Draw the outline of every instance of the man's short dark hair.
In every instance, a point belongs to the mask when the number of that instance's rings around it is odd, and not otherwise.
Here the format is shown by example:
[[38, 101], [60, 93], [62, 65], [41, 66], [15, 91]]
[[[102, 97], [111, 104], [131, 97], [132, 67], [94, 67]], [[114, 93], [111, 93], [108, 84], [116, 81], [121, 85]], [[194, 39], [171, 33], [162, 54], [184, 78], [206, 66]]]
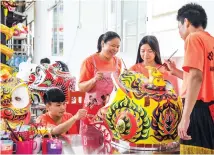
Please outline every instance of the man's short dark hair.
[[40, 60], [40, 64], [45, 64], [43, 63], [50, 64], [50, 60], [48, 58], [44, 58]]
[[194, 27], [199, 28], [197, 27], [202, 26], [204, 30], [205, 29], [207, 25], [207, 16], [205, 11], [201, 5], [194, 3], [191, 3], [187, 4], [181, 7], [178, 11], [177, 17], [177, 21], [180, 21], [183, 25], [185, 18], [189, 20], [189, 21]]
[[58, 88], [51, 88], [47, 90], [44, 94], [44, 103], [46, 104], [50, 102], [64, 102], [65, 100], [65, 96], [62, 90]]

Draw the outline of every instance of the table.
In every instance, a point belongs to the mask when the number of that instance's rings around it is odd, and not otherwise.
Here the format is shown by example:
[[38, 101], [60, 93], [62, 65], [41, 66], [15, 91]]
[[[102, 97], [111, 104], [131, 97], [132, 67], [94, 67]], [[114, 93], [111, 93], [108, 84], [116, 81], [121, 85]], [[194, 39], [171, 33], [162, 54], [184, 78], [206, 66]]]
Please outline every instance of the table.
[[103, 143], [99, 145], [91, 147], [84, 146], [82, 143], [82, 139], [81, 135], [68, 135], [67, 137], [70, 141], [71, 142], [70, 144], [67, 142], [63, 141], [63, 154], [179, 154], [179, 146], [178, 144], [175, 148], [163, 151], [157, 151], [141, 150], [145, 148], [133, 148], [128, 146], [126, 142], [122, 141], [118, 143], [112, 141], [109, 145], [106, 145]]

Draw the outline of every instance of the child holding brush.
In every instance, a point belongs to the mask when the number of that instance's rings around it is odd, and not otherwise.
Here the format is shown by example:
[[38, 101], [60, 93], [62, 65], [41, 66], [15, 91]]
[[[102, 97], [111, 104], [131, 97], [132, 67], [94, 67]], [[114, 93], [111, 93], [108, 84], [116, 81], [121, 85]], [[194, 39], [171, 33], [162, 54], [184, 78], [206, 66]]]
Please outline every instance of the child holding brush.
[[42, 123], [43, 125], [51, 128], [51, 134], [54, 135], [59, 135], [65, 133], [71, 134], [77, 132], [77, 128], [75, 122], [78, 120], [85, 118], [87, 114], [87, 111], [83, 109], [80, 109], [74, 116], [71, 114], [66, 112], [66, 109], [65, 96], [61, 89], [56, 88], [52, 88], [48, 90], [47, 90], [45, 94], [44, 95], [44, 101], [46, 105], [48, 112], [38, 117], [36, 121], [38, 123]]

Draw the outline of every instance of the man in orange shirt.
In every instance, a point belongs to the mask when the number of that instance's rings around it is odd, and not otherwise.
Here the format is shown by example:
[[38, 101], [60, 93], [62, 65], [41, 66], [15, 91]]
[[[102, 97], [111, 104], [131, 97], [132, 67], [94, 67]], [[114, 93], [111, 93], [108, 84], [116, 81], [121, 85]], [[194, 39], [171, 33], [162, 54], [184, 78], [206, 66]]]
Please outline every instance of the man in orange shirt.
[[207, 16], [205, 10], [198, 4], [191, 3], [179, 8], [177, 16], [179, 32], [181, 37], [185, 42], [185, 46], [184, 63], [182, 67], [183, 71], [178, 70], [173, 63], [166, 62], [172, 74], [183, 79], [182, 96], [185, 99], [183, 112], [181, 121], [178, 127], [178, 133], [181, 139], [181, 146], [180, 148], [181, 154], [195, 153], [200, 154], [214, 154], [214, 68], [214, 39], [208, 32], [204, 31], [207, 25]]
[[38, 123], [42, 123], [43, 125], [51, 128], [51, 134], [54, 135], [59, 135], [65, 133], [71, 134], [77, 132], [77, 128], [75, 122], [87, 116], [87, 111], [83, 109], [80, 109], [74, 116], [71, 114], [66, 112], [66, 108], [65, 97], [64, 93], [59, 89], [57, 88], [52, 88], [48, 90], [47, 90], [45, 94], [44, 95], [44, 101], [46, 105], [48, 112], [38, 117], [36, 121]]

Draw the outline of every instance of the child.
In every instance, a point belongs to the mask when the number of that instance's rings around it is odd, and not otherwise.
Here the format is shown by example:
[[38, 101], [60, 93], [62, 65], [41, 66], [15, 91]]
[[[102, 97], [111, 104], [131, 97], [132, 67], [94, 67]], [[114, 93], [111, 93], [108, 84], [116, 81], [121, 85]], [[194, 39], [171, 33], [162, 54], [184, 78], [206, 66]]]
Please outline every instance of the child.
[[59, 89], [57, 88], [52, 88], [48, 90], [47, 91], [44, 95], [44, 103], [46, 104], [46, 108], [48, 112], [38, 117], [36, 121], [38, 123], [42, 123], [43, 125], [51, 128], [51, 134], [54, 135], [59, 135], [65, 133], [71, 134], [73, 133], [77, 133], [77, 128], [75, 122], [87, 116], [87, 111], [83, 109], [80, 109], [74, 116], [71, 114], [66, 112], [66, 108], [65, 97], [64, 93]]
[[40, 64], [42, 65], [46, 64], [50, 64], [50, 59], [46, 58], [44, 58], [40, 60]]

